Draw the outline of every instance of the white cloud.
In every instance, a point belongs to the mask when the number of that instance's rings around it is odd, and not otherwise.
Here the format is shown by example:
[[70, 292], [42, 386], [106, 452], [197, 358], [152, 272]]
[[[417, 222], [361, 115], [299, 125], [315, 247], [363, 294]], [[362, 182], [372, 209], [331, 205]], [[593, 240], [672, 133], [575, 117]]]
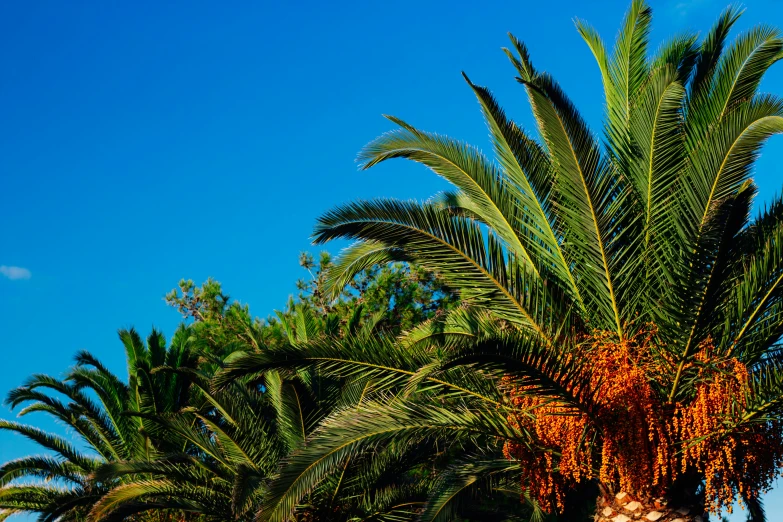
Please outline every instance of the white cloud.
[[31, 278], [31, 274], [30, 270], [22, 267], [12, 266], [0, 265], [0, 274], [11, 280], [18, 280], [29, 279]]

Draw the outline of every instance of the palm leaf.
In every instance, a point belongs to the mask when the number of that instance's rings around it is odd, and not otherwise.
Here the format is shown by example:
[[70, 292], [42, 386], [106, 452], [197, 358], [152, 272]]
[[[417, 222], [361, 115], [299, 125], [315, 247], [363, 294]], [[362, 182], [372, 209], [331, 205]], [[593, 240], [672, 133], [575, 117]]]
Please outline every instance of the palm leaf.
[[522, 435], [509, 427], [505, 417], [492, 410], [445, 409], [431, 406], [405, 405], [395, 404], [387, 406], [376, 403], [366, 402], [357, 408], [344, 411], [326, 419], [313, 438], [284, 464], [279, 476], [270, 486], [270, 494], [258, 516], [260, 521], [276, 522], [286, 520], [293, 512], [298, 501], [308, 493], [328, 475], [338, 470], [345, 458], [355, 454], [360, 448], [392, 440], [399, 442], [409, 437], [440, 436], [452, 441], [488, 434], [504, 439], [519, 439]]
[[522, 326], [544, 334], [551, 314], [550, 306], [540, 280], [531, 278], [519, 267], [517, 257], [506, 253], [501, 242], [492, 234], [483, 235], [480, 225], [471, 220], [452, 215], [436, 205], [392, 200], [378, 200], [369, 202], [358, 202], [335, 209], [320, 218], [315, 233], [316, 244], [339, 238], [379, 242], [405, 251], [408, 258], [438, 273], [448, 285], [460, 290], [465, 300], [480, 302], [493, 307], [496, 313]]

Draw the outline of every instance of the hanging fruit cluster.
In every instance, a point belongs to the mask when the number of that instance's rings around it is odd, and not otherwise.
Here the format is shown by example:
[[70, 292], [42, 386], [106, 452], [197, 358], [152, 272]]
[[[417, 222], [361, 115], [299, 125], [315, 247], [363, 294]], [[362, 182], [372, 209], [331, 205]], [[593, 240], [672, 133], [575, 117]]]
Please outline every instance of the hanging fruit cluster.
[[783, 463], [783, 443], [780, 426], [771, 423], [731, 429], [732, 421], [743, 411], [749, 392], [749, 372], [743, 363], [733, 358], [719, 358], [711, 342], [702, 342], [693, 363], [685, 369], [696, 380], [695, 397], [671, 405], [657, 390], [665, 389], [671, 365], [662, 355], [654, 328], [648, 328], [629, 339], [618, 341], [612, 333], [598, 332], [584, 339], [573, 356], [587, 362], [582, 376], [588, 384], [584, 403], [592, 405], [585, 409], [537, 394], [529, 387], [516, 387], [509, 390], [514, 411], [508, 418], [511, 424], [534, 435], [530, 444], [507, 443], [503, 451], [508, 458], [517, 460], [527, 472], [525, 486], [542, 506], [549, 511], [562, 509], [567, 491], [583, 481], [596, 478], [611, 490], [631, 492], [638, 497], [664, 496], [677, 478], [688, 471], [696, 471], [705, 478], [706, 509], [716, 512], [742, 497], [753, 497], [767, 490]]

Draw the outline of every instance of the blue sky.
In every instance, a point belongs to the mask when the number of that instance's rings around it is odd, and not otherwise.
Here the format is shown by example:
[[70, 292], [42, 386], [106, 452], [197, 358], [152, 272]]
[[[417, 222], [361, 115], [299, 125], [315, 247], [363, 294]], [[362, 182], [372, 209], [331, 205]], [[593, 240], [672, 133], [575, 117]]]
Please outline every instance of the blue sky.
[[[284, 305], [300, 273], [297, 253], [311, 248], [308, 238], [317, 215], [338, 203], [360, 197], [387, 196], [425, 198], [441, 188], [441, 183], [421, 168], [397, 162], [360, 174], [353, 161], [360, 146], [392, 126], [380, 116], [388, 112], [416, 124], [488, 147], [486, 132], [473, 96], [459, 74], [465, 70], [474, 82], [491, 87], [512, 116], [529, 126], [530, 116], [523, 94], [501, 50], [509, 30], [529, 44], [536, 66], [554, 74], [597, 130], [601, 118], [600, 81], [593, 59], [573, 28], [573, 17], [588, 19], [609, 40], [613, 40], [627, 1], [483, 2], [401, 0], [397, 2], [6, 2], [0, 3], [0, 341], [2, 396], [34, 372], [61, 374], [79, 348], [91, 350], [119, 373], [125, 367], [115, 330], [133, 325], [145, 333], [153, 324], [171, 334], [179, 318], [161, 299], [182, 277], [201, 281], [212, 275], [261, 317]], [[725, 4], [725, 0], [651, 1], [656, 14], [652, 42], [686, 29], [706, 31]], [[762, 200], [780, 189], [783, 139], [774, 138], [757, 167]], [[783, 3], [773, 0], [748, 0], [740, 30], [760, 21], [783, 26]], [[32, 446], [0, 432], [0, 462], [26, 453]], [[783, 95], [781, 66], [769, 75], [763, 87]], [[783, 492], [771, 494], [767, 511], [783, 510]], [[13, 413], [2, 407], [0, 417], [11, 418]]]

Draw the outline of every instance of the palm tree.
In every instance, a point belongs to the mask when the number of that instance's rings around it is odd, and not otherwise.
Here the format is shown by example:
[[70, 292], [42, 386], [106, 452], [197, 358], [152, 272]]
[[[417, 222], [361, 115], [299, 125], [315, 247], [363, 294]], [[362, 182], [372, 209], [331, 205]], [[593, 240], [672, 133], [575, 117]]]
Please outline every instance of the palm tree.
[[260, 391], [235, 383], [218, 393], [210, 392], [207, 375], [191, 375], [205, 403], [200, 409], [188, 405], [183, 411], [146, 417], [149, 421], [158, 423], [158, 438], [177, 448], [154, 459], [132, 458], [107, 462], [96, 469], [94, 473], [95, 480], [112, 482], [115, 486], [92, 507], [88, 520], [112, 521], [164, 509], [177, 509], [204, 520], [247, 520], [263, 491], [264, 481], [275, 467], [285, 448], [274, 432], [273, 418], [269, 416], [268, 403]]
[[367, 372], [380, 383], [375, 392], [403, 386], [391, 399], [371, 394], [356, 408], [336, 412], [292, 459], [280, 479], [271, 485], [261, 519], [283, 521], [295, 511], [296, 502], [352, 455], [388, 441], [426, 437], [457, 446], [481, 437], [493, 437], [508, 459], [521, 467], [522, 489], [550, 512], [568, 509], [570, 496], [592, 490], [597, 518], [645, 516], [650, 520], [697, 520], [705, 510], [715, 513], [739, 498], [755, 506], [783, 463], [780, 422], [783, 411], [783, 353], [776, 343], [783, 332], [783, 199], [777, 198], [752, 221], [749, 216], [756, 191], [751, 171], [765, 139], [783, 130], [783, 100], [758, 90], [766, 70], [783, 56], [783, 38], [777, 29], [759, 25], [727, 45], [728, 33], [742, 13], [728, 7], [702, 41], [692, 34], [676, 36], [650, 55], [648, 39], [652, 11], [642, 0], [633, 0], [611, 53], [593, 28], [579, 20], [576, 27], [598, 62], [606, 108], [603, 139], [597, 139], [553, 77], [535, 68], [525, 45], [512, 36], [507, 54], [531, 103], [540, 142], [508, 118], [488, 90], [469, 82], [487, 122], [495, 154], [494, 162], [470, 146], [390, 117], [400, 128], [372, 141], [359, 155], [365, 169], [395, 157], [418, 161], [451, 183], [454, 189], [425, 202], [383, 199], [350, 203], [326, 213], [314, 232], [317, 244], [337, 239], [357, 240], [331, 268], [330, 284], [336, 293], [360, 271], [380, 263], [405, 261], [430, 269], [461, 294], [464, 306], [420, 327], [392, 346], [313, 346], [253, 354], [232, 361], [223, 378], [269, 369], [314, 366], [324, 373]]
[[[286, 400], [286, 388], [292, 386], [270, 372], [265, 379], [264, 392], [245, 380], [235, 380], [219, 390], [211, 391], [208, 378], [197, 379], [197, 385], [207, 401], [206, 407], [199, 410], [192, 408], [173, 416], [159, 416], [163, 437], [188, 443], [179, 452], [162, 455], [158, 459], [108, 462], [94, 472], [96, 480], [114, 480], [117, 486], [102, 497], [93, 507], [88, 520], [108, 522], [162, 509], [179, 509], [204, 521], [252, 521], [268, 490], [267, 485], [291, 446], [302, 440], [301, 430], [309, 431], [311, 422], [299, 409], [302, 403]], [[429, 456], [420, 451], [418, 460], [411, 453], [391, 447], [372, 459], [356, 459], [331, 481], [325, 482], [301, 503], [296, 521], [335, 520], [412, 520], [412, 511], [425, 501], [421, 481], [404, 481], [406, 471]], [[304, 403], [309, 397], [300, 395], [299, 399]], [[414, 495], [418, 502], [409, 502]]]
[[[221, 373], [217, 379], [211, 379], [212, 361], [202, 362], [201, 370], [158, 368], [157, 372], [186, 372], [200, 398], [178, 412], [144, 416], [158, 425], [156, 439], [174, 449], [153, 459], [114, 460], [94, 470], [93, 480], [115, 484], [92, 508], [88, 520], [109, 521], [151, 513], [162, 508], [177, 509], [203, 520], [252, 520], [272, 492], [268, 487], [277, 474], [289, 473], [288, 456], [307, 449], [305, 441], [318, 431], [330, 430], [323, 422], [331, 412], [348, 410], [374, 393], [375, 386], [387, 391], [391, 383], [367, 371], [324, 371], [316, 365], [281, 366], [254, 372], [255, 361], [272, 348], [256, 350], [250, 345], [227, 358], [252, 364], [241, 376]], [[424, 504], [430, 492], [440, 492], [441, 499], [431, 507], [434, 520], [448, 520], [457, 513], [496, 518], [501, 515], [524, 514], [529, 511], [506, 498], [521, 495], [518, 466], [508, 464], [500, 450], [480, 455], [480, 461], [463, 467], [448, 464], [465, 451], [445, 446], [432, 439], [391, 440], [341, 461], [338, 470], [298, 497], [294, 521], [411, 521], [424, 513]], [[363, 323], [361, 305], [355, 308], [344, 323], [323, 315], [301, 302], [279, 317], [278, 327], [284, 331], [285, 344], [275, 337], [276, 356], [288, 353], [294, 356], [304, 349], [313, 355], [340, 345], [348, 352], [352, 345], [376, 354], [396, 349], [393, 343], [373, 345], [380, 336], [383, 314], [377, 314]], [[479, 497], [494, 494], [494, 503], [481, 502]]]
[[84, 520], [91, 508], [116, 482], [112, 479], [96, 481], [93, 475], [104, 463], [129, 460], [147, 461], [172, 450], [174, 446], [161, 445], [153, 436], [157, 428], [144, 415], [177, 411], [188, 402], [189, 379], [181, 374], [153, 373], [153, 368], [165, 365], [175, 368], [195, 367], [196, 359], [190, 347], [189, 330], [180, 327], [168, 348], [162, 334], [153, 330], [144, 343], [135, 330], [120, 330], [119, 335], [127, 356], [129, 379], [127, 383], [114, 374], [90, 353], [83, 351], [77, 354], [75, 366], [61, 379], [43, 375], [34, 375], [23, 385], [9, 393], [5, 403], [12, 407], [26, 405], [20, 412], [20, 417], [34, 412], [44, 412], [79, 436], [81, 447], [61, 437], [18, 422], [0, 421], [0, 429], [8, 430], [29, 438], [47, 451], [47, 455], [23, 457], [0, 465], [0, 519], [16, 513], [37, 513], [41, 521], [66, 520]]

